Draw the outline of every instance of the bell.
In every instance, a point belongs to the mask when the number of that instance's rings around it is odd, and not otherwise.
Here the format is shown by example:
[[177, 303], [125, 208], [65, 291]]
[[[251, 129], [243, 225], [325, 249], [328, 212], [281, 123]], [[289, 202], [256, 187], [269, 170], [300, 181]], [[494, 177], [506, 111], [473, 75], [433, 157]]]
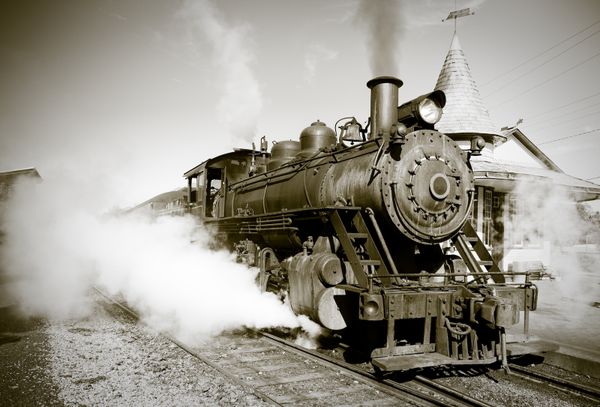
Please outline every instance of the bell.
[[340, 126], [341, 132], [341, 140], [352, 143], [365, 141], [364, 137], [361, 131], [361, 125], [357, 122], [355, 118], [351, 118], [353, 119], [342, 126]]

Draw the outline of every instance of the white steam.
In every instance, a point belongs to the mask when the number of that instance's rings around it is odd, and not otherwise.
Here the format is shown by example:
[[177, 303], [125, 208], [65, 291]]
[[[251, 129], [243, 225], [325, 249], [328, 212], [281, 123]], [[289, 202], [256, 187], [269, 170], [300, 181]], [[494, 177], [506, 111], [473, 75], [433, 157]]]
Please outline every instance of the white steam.
[[[414, 35], [417, 31], [430, 30], [432, 26], [445, 25], [449, 27], [456, 21], [451, 19], [444, 23], [442, 19], [446, 17], [451, 10], [456, 10], [450, 2], [398, 0], [359, 0], [354, 16], [354, 20], [363, 26], [366, 32], [366, 47], [371, 71], [374, 76], [385, 75], [392, 75], [397, 76], [401, 75], [401, 51], [404, 35], [408, 30]], [[469, 8], [473, 11], [484, 4], [488, 0], [463, 0], [458, 8]], [[461, 19], [458, 24], [463, 24]]]
[[252, 141], [256, 132], [258, 116], [263, 107], [262, 96], [259, 83], [252, 69], [254, 58], [251, 40], [251, 27], [247, 25], [234, 25], [227, 22], [225, 18], [210, 0], [196, 0], [185, 2], [179, 14], [181, 18], [187, 25], [194, 43], [208, 42], [210, 50], [208, 56], [215, 67], [216, 77], [212, 78], [220, 94], [220, 98], [217, 104], [217, 117], [229, 134], [233, 145], [240, 143], [248, 144]]
[[400, 45], [406, 25], [404, 21], [404, 17], [402, 11], [402, 2], [399, 0], [380, 0], [376, 1], [368, 0], [361, 0], [356, 14], [356, 20], [365, 25], [367, 42], [366, 46], [369, 57], [369, 62], [373, 76], [386, 75], [399, 75], [400, 71], [399, 65]]
[[548, 182], [530, 181], [521, 181], [514, 192], [519, 203], [518, 223], [512, 225], [511, 230], [527, 238], [532, 238], [537, 234], [543, 235], [544, 240], [550, 241], [558, 247], [567, 247], [577, 243], [578, 239], [585, 231], [588, 226], [578, 215], [574, 199], [568, 193], [567, 189]]
[[566, 188], [547, 182], [520, 182], [514, 192], [519, 203], [518, 216], [507, 224], [505, 230], [510, 230], [507, 243], [512, 245], [515, 235], [524, 243], [522, 247], [509, 249], [505, 261], [506, 265], [512, 261], [541, 260], [558, 280], [542, 284], [540, 291], [540, 302], [552, 307], [563, 304], [555, 309], [557, 313], [565, 312], [564, 319], [573, 322], [577, 321], [589, 312], [591, 303], [599, 300], [600, 296], [597, 273], [600, 268], [600, 252], [591, 252], [582, 244], [586, 235], [595, 226], [580, 216], [575, 201]]
[[219, 333], [224, 330], [246, 327], [260, 328], [277, 326], [314, 328], [314, 324], [295, 316], [287, 304], [282, 304], [274, 294], [260, 292], [254, 281], [255, 272], [234, 262], [230, 253], [223, 251], [210, 251], [206, 247], [212, 237], [190, 217], [178, 217], [151, 219], [140, 215], [115, 216], [101, 215], [92, 208], [93, 195], [81, 193], [81, 188], [45, 180], [41, 183], [27, 181], [17, 184], [13, 196], [3, 213], [1, 228], [5, 234], [1, 252], [1, 267], [17, 284], [14, 292], [25, 314], [62, 318], [83, 316], [90, 312], [88, 294], [91, 286], [97, 286], [111, 294], [122, 294], [128, 303], [140, 311], [143, 321], [156, 329], [169, 332], [186, 341]]

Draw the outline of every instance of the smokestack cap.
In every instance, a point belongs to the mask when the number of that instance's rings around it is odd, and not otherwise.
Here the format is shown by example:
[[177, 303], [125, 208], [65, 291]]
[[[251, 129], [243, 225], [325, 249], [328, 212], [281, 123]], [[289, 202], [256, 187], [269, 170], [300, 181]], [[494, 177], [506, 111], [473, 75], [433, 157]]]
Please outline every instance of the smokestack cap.
[[392, 76], [380, 76], [372, 79], [367, 82], [367, 86], [370, 90], [371, 89], [375, 86], [384, 83], [388, 83], [395, 84], [397, 87], [401, 87], [403, 84], [402, 80]]

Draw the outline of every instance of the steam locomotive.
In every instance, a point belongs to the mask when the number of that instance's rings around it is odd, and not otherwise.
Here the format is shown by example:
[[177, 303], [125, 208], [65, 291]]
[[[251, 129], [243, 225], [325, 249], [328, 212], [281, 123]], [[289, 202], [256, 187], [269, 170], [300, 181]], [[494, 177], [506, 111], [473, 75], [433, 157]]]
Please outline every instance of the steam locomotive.
[[[508, 356], [544, 350], [545, 344], [528, 339], [529, 312], [536, 309], [537, 290], [526, 275], [520, 283], [508, 282], [468, 221], [474, 198], [474, 177], [469, 158], [480, 154], [486, 142], [478, 136], [464, 149], [446, 135], [434, 130], [446, 102], [443, 91], [433, 91], [399, 106], [397, 93], [403, 81], [388, 76], [371, 79], [367, 84], [371, 91], [371, 116], [364, 128], [353, 116], [339, 120], [335, 131], [318, 120], [302, 131], [299, 139], [276, 142], [269, 153], [266, 139], [262, 137], [259, 149], [239, 149], [207, 160], [183, 174], [188, 181], [189, 211], [214, 230], [215, 236], [237, 254], [238, 260], [259, 268], [258, 282], [263, 290], [286, 292], [294, 312], [306, 315], [326, 328], [347, 334], [358, 349], [367, 353], [375, 369], [385, 372], [448, 364], [482, 364], [500, 361], [506, 368]], [[523, 314], [523, 334], [507, 337], [507, 329], [518, 323]]]

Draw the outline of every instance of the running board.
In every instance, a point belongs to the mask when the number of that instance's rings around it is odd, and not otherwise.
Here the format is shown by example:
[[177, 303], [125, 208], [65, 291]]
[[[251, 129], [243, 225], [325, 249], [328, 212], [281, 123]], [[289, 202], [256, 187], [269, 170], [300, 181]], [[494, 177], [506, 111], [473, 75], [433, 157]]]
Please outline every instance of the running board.
[[476, 360], [470, 359], [456, 359], [437, 353], [416, 354], [400, 356], [393, 356], [373, 359], [372, 364], [381, 371], [399, 371], [420, 368], [433, 367], [443, 365], [480, 365], [491, 364], [497, 361], [497, 358], [480, 359]]
[[[488, 365], [500, 360], [496, 357], [475, 360], [473, 359], [457, 359], [446, 356], [436, 352], [427, 353], [382, 357], [372, 358], [372, 364], [381, 371], [398, 371], [419, 368], [433, 367], [443, 365]], [[533, 354], [557, 351], [559, 345], [541, 340], [534, 340], [526, 343], [516, 342], [507, 344], [507, 354], [509, 357], [527, 354]]]

